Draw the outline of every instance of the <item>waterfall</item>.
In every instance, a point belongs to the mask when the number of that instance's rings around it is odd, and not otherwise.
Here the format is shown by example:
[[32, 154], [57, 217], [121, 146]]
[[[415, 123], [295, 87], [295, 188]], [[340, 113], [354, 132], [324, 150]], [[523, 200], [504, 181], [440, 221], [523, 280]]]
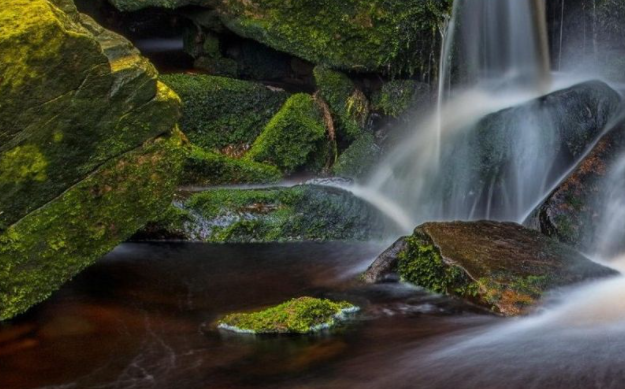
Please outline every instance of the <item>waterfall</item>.
[[[375, 197], [396, 202], [395, 209], [403, 209], [414, 225], [427, 220], [464, 219], [486, 218], [516, 220], [526, 213], [529, 204], [534, 204], [548, 185], [548, 169], [556, 157], [545, 152], [543, 144], [552, 144], [552, 133], [537, 126], [533, 119], [523, 112], [509, 142], [516, 142], [517, 148], [509, 158], [512, 162], [504, 186], [489, 180], [478, 189], [468, 184], [480, 179], [468, 167], [466, 157], [478, 152], [462, 145], [466, 140], [463, 134], [471, 133], [475, 124], [486, 115], [525, 101], [544, 93], [550, 84], [549, 59], [545, 10], [542, 0], [456, 0], [451, 18], [443, 35], [437, 110], [429, 117], [419, 121], [415, 126], [412, 137], [395, 148], [372, 176], [366, 186], [368, 194], [379, 193]], [[523, 189], [522, 180], [533, 180], [535, 184]], [[535, 171], [543, 169], [538, 178]], [[505, 206], [490, 206], [497, 203]]]

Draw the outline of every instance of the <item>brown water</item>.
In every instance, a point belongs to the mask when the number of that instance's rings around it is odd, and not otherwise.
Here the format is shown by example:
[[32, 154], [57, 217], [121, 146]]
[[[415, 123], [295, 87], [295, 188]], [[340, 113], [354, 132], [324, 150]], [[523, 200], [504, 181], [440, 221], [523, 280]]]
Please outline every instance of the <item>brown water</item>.
[[[625, 325], [618, 325], [616, 330], [563, 330], [559, 321], [540, 318], [511, 321], [485, 314], [454, 300], [428, 294], [418, 289], [400, 285], [364, 286], [355, 277], [384, 246], [369, 244], [302, 244], [221, 246], [197, 244], [125, 244], [76, 278], [50, 299], [18, 319], [0, 326], [0, 388], [112, 389], [149, 388], [199, 389], [204, 388], [339, 388], [494, 388], [622, 388], [625, 381]], [[268, 337], [234, 334], [217, 330], [211, 323], [226, 312], [259, 308], [303, 295], [345, 299], [362, 306], [362, 311], [341, 327], [312, 337]]]

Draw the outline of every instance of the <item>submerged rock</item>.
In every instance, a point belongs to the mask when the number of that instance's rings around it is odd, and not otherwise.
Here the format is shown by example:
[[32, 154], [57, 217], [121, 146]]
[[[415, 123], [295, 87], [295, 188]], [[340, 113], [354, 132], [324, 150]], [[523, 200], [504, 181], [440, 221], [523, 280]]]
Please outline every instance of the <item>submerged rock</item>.
[[616, 275], [617, 272], [594, 263], [573, 249], [534, 231], [513, 223], [480, 221], [476, 222], [460, 222], [426, 223], [416, 228], [412, 236], [404, 238], [377, 259], [365, 274], [364, 279], [370, 282], [379, 282], [391, 271], [397, 272], [403, 280], [425, 288], [433, 292], [456, 296], [504, 315], [515, 315], [527, 313], [546, 291], [595, 278]]
[[179, 115], [180, 100], [173, 92], [157, 80], [157, 71], [128, 41], [116, 34], [103, 29], [86, 16], [79, 14], [70, 0], [6, 0], [0, 12], [0, 156], [0, 319], [10, 318], [43, 300], [81, 270], [131, 235], [149, 220], [154, 218], [171, 200], [182, 162], [184, 136], [174, 128]]
[[625, 150], [625, 122], [621, 122], [605, 134], [588, 154], [573, 171], [534, 211], [525, 222], [528, 227], [536, 229], [547, 235], [578, 248], [583, 251], [590, 252], [596, 248], [598, 227], [605, 217], [604, 210], [611, 186], [608, 176], [618, 159], [622, 157]]
[[258, 312], [248, 313], [237, 313], [228, 315], [219, 321], [219, 328], [240, 333], [263, 334], [305, 334], [315, 332], [332, 327], [340, 320], [345, 320], [347, 313], [357, 312], [359, 308], [347, 302], [335, 302], [325, 299], [318, 299], [310, 297], [301, 297]]
[[205, 242], [222, 243], [317, 241], [331, 241], [344, 240], [359, 241], [382, 238], [387, 230], [393, 228], [382, 214], [362, 200], [341, 189], [312, 185], [301, 185], [293, 187], [282, 187], [262, 189], [214, 189], [192, 195], [185, 200], [180, 200], [175, 203], [176, 210], [172, 210], [157, 222], [151, 223], [139, 234], [135, 236], [135, 240], [167, 239], [171, 238]]

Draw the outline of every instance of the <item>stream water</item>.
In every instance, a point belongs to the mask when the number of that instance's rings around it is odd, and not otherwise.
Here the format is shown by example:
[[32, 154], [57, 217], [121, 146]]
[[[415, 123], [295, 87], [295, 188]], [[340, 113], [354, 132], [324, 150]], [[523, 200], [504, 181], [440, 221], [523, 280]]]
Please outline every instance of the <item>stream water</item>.
[[[355, 277], [385, 245], [369, 244], [308, 244], [271, 245], [125, 244], [73, 280], [49, 300], [18, 319], [0, 327], [0, 388], [99, 389], [162, 388], [192, 389], [209, 388], [450, 388], [620, 388], [625, 377], [625, 282], [619, 278], [552, 295], [553, 307], [525, 320], [506, 320], [484, 313], [461, 302], [402, 284], [361, 285]], [[227, 333], [217, 329], [210, 323], [227, 312], [271, 305], [302, 294], [348, 300], [363, 307], [363, 311], [339, 328], [310, 337], [259, 337]]]

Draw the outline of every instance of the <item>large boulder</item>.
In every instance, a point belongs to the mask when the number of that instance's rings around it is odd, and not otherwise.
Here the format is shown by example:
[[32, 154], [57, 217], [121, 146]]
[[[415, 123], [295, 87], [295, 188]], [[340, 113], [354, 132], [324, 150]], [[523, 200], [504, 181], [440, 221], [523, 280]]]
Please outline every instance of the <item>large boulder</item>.
[[594, 252], [597, 248], [598, 229], [605, 218], [605, 203], [609, 196], [612, 182], [608, 182], [608, 178], [618, 159], [622, 157], [625, 147], [625, 122], [621, 122], [608, 131], [599, 141], [592, 150], [579, 164], [568, 177], [563, 180], [534, 211], [525, 222], [526, 225], [558, 240], [576, 247], [585, 252]]
[[362, 200], [341, 189], [314, 185], [299, 185], [291, 188], [280, 187], [264, 189], [214, 189], [189, 195], [181, 193], [170, 210], [155, 222], [148, 225], [145, 229], [135, 236], [134, 240], [167, 240], [171, 239], [218, 243], [283, 242], [310, 241], [361, 241], [380, 238], [394, 227], [380, 212]]
[[445, 200], [446, 217], [464, 219], [491, 219], [514, 220], [529, 209], [539, 200], [536, 196], [548, 189], [589, 150], [619, 111], [620, 95], [603, 82], [589, 81], [489, 115], [443, 144], [442, 151], [443, 167], [436, 179], [438, 195]]
[[176, 8], [192, 4], [214, 8], [222, 22], [232, 31], [243, 37], [256, 40], [277, 50], [291, 54], [314, 63], [341, 69], [359, 71], [412, 72], [436, 69], [440, 40], [440, 32], [446, 15], [450, 13], [451, 1], [418, 0], [409, 2], [377, 0], [350, 0], [338, 2], [331, 0], [303, 0], [295, 2], [267, 0], [108, 0], [121, 11], [132, 11], [148, 7], [159, 7]]
[[70, 0], [7, 0], [0, 13], [0, 169], [0, 319], [10, 318], [45, 298], [62, 284], [157, 215], [171, 199], [182, 161], [183, 137], [175, 128], [179, 113], [179, 98], [157, 79], [157, 71], [123, 38], [102, 28], [86, 16], [79, 14]]
[[537, 232], [513, 223], [481, 221], [477, 222], [459, 222], [427, 223], [417, 227], [412, 235], [397, 242], [377, 259], [365, 274], [364, 279], [370, 282], [384, 281], [393, 272], [397, 272], [402, 279], [435, 292], [459, 297], [503, 315], [514, 315], [527, 313], [541, 296], [548, 290], [569, 285], [593, 278], [615, 275], [615, 271], [601, 266], [589, 260], [573, 249]]

